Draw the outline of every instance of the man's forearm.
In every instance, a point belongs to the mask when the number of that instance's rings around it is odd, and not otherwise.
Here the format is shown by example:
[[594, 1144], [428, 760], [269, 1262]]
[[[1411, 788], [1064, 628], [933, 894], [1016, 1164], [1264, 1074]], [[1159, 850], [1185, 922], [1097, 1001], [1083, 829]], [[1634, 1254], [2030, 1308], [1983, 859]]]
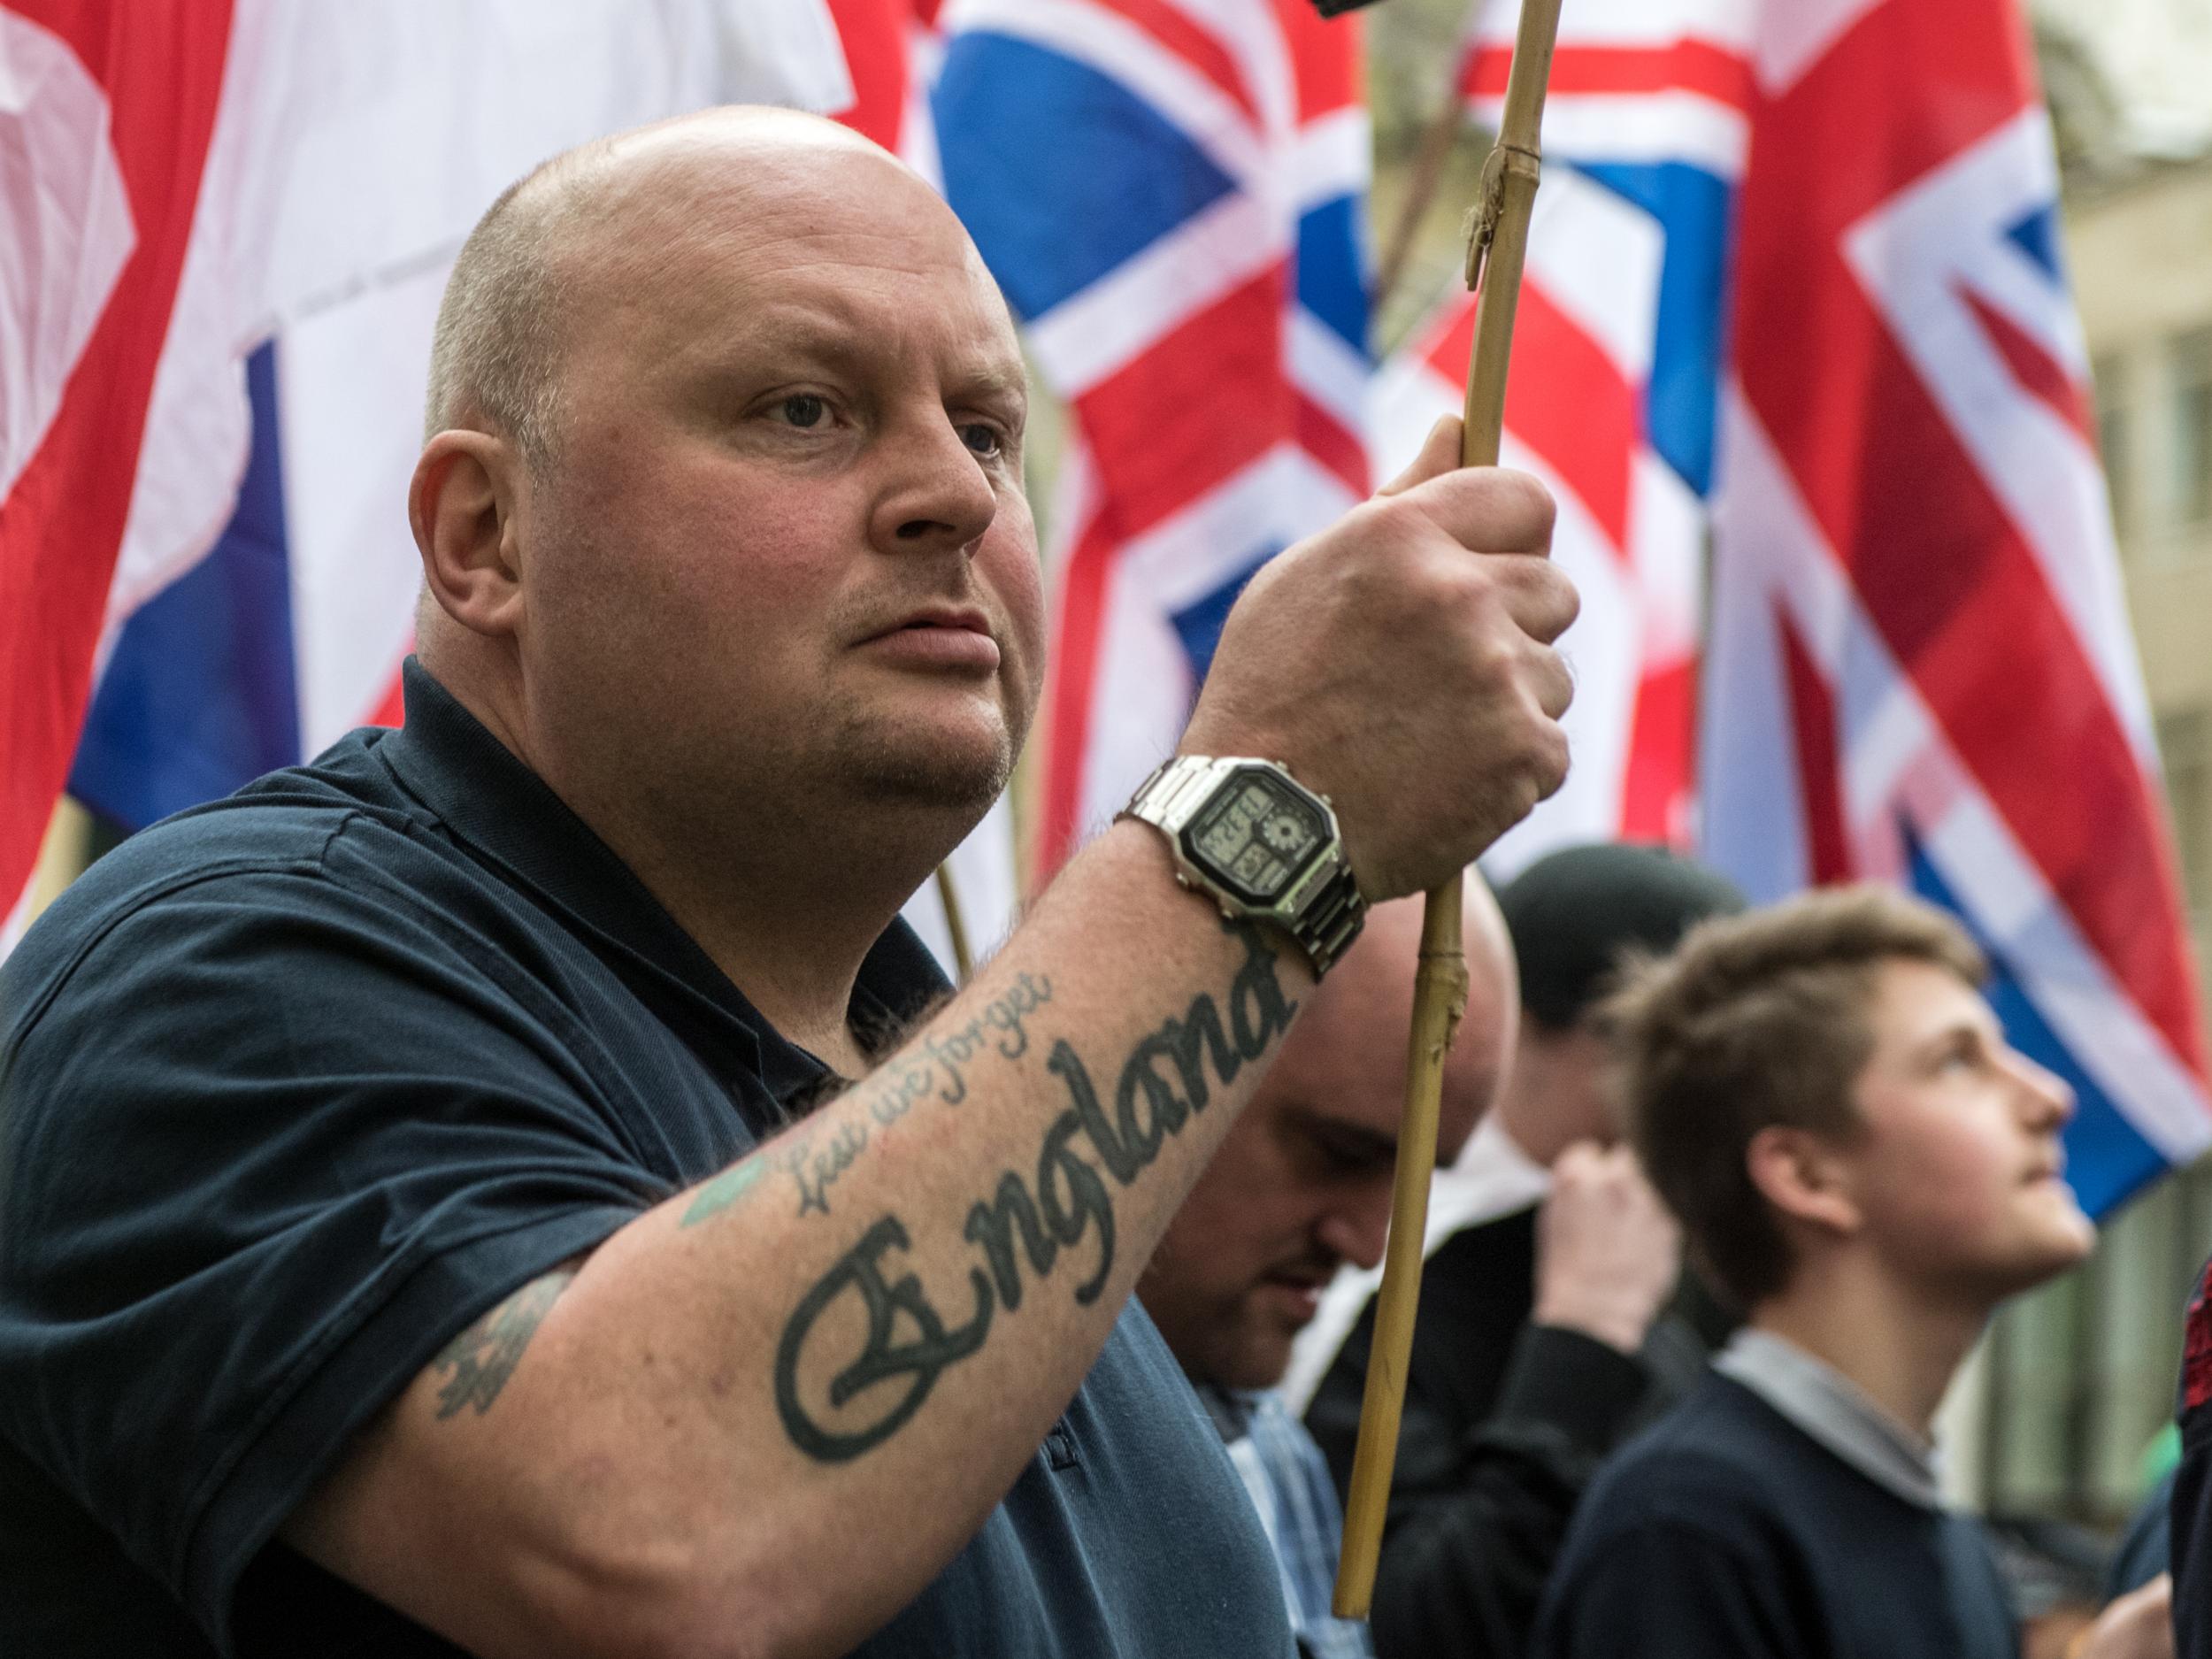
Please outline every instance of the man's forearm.
[[[1309, 977], [1297, 956], [1259, 930], [1229, 927], [1171, 880], [1166, 854], [1149, 830], [1125, 825], [1079, 858], [993, 964], [884, 1065], [799, 1126], [621, 1231], [565, 1281], [529, 1286], [423, 1374], [373, 1442], [296, 1530], [311, 1553], [484, 1653], [549, 1652], [548, 1623], [582, 1635], [579, 1652], [635, 1640], [632, 1618], [772, 1627], [771, 1649], [841, 1651], [913, 1596], [958, 1549], [1016, 1477], [1098, 1354], [1150, 1249], [1286, 1031]], [[388, 1548], [396, 1502], [439, 1535]]]

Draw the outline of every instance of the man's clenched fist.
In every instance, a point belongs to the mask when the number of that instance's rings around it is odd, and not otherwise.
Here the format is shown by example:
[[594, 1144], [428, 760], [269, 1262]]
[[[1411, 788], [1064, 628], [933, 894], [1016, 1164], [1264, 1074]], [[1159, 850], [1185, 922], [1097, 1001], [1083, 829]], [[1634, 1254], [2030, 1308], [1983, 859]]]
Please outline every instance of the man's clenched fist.
[[1331, 796], [1360, 887], [1373, 902], [1429, 888], [1455, 874], [1564, 780], [1569, 754], [1558, 721], [1572, 696], [1570, 673], [1553, 645], [1578, 608], [1572, 584], [1548, 559], [1555, 508], [1532, 477], [1496, 468], [1459, 468], [1460, 422], [1440, 420], [1412, 468], [1327, 530], [1292, 548], [1261, 569], [1231, 612], [1182, 752], [1279, 759], [1308, 786]]
[[1581, 1141], [1567, 1148], [1553, 1164], [1553, 1187], [1540, 1216], [1534, 1323], [1578, 1330], [1630, 1356], [1639, 1353], [1678, 1274], [1681, 1252], [1680, 1231], [1627, 1147], [1601, 1148]]

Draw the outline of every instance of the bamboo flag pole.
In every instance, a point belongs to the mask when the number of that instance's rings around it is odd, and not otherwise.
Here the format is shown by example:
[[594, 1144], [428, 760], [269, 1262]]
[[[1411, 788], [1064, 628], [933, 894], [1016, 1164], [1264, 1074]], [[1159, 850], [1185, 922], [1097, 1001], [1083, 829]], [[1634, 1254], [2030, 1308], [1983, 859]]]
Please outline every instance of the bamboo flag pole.
[[[1393, 1207], [1333, 1606], [1339, 1618], [1364, 1618], [1370, 1611], [1396, 1451], [1422, 1259], [1427, 1204], [1433, 1167], [1443, 1064], [1467, 997], [1468, 978], [1462, 950], [1462, 883], [1456, 876], [1428, 895], [1421, 940], [1408, 1061], [1407, 1101], [1397, 1155]], [[1482, 196], [1471, 221], [1467, 277], [1479, 296], [1461, 449], [1463, 465], [1495, 465], [1499, 455], [1510, 339], [1540, 167], [1539, 134], [1562, 0], [1523, 0], [1500, 135], [1483, 172]]]
[[938, 866], [935, 872], [935, 886], [943, 913], [954, 961], [956, 986], [964, 987], [972, 977], [973, 963], [964, 915], [949, 859]]

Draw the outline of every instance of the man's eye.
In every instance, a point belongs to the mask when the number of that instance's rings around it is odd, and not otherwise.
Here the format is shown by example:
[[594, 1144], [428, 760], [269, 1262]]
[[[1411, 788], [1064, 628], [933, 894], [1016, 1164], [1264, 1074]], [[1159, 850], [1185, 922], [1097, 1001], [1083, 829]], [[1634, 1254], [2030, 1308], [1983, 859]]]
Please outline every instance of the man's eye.
[[968, 423], [959, 428], [964, 443], [973, 453], [987, 458], [995, 457], [1000, 453], [1004, 442], [997, 428], [984, 423]]
[[827, 405], [821, 396], [810, 394], [795, 394], [786, 397], [780, 402], [780, 411], [788, 425], [801, 428], [810, 428], [820, 423], [827, 414]]
[[1947, 1068], [1980, 1069], [1985, 1061], [1986, 1052], [1980, 1043], [1970, 1041], [1955, 1044], [1947, 1053], [1942, 1063]]

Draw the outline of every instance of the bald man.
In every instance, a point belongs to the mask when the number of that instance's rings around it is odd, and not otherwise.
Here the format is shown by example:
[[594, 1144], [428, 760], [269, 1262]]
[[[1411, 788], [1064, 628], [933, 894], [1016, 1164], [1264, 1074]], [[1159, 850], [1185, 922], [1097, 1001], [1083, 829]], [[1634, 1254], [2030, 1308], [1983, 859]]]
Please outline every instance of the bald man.
[[464, 247], [439, 319], [427, 436], [407, 504], [427, 589], [402, 732], [355, 733], [316, 761], [141, 835], [97, 865], [22, 942], [0, 992], [0, 1649], [51, 1658], [162, 1655], [1267, 1655], [1291, 1649], [1272, 1563], [1230, 1466], [1130, 1289], [1178, 1205], [1253, 1093], [1360, 912], [1460, 868], [1562, 777], [1567, 675], [1550, 647], [1574, 601], [1546, 559], [1550, 503], [1517, 474], [1458, 471], [1449, 424], [1394, 489], [1269, 565], [1234, 609], [1177, 757], [1064, 872], [991, 964], [951, 998], [896, 911], [1000, 791], [1036, 703], [1043, 607], [1022, 473], [1023, 369], [1003, 303], [950, 211], [887, 154], [826, 122], [741, 111], [671, 122], [560, 157], [501, 198]]
[[[1313, 995], [1254, 1097], [1164, 1234], [1139, 1282], [1139, 1297], [1210, 1413], [1256, 1504], [1281, 1570], [1286, 1603], [1302, 1648], [1320, 1659], [1354, 1659], [1371, 1652], [1363, 1626], [1333, 1618], [1329, 1603], [1340, 1547], [1340, 1515], [1326, 1462], [1305, 1430], [1267, 1390], [1283, 1378], [1294, 1341], [1340, 1267], [1379, 1263], [1390, 1217], [1423, 902], [1410, 898], [1375, 907], [1361, 938]], [[1468, 1003], [1443, 1072], [1436, 1157], [1448, 1165], [1494, 1100], [1509, 1061], [1517, 1011], [1514, 964], [1502, 918], [1485, 883], [1473, 875], [1465, 885], [1463, 947], [1470, 977]]]

